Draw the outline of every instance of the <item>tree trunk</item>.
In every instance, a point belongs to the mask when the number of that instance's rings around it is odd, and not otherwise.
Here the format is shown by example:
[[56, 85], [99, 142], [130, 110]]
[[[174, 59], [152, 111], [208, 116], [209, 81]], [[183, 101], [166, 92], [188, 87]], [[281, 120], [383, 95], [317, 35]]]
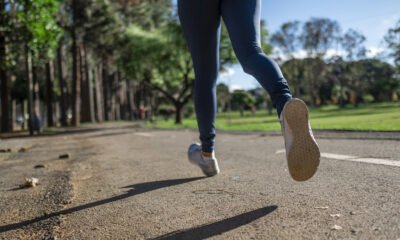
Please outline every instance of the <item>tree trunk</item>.
[[33, 106], [33, 90], [32, 63], [31, 54], [29, 49], [27, 45], [25, 47], [25, 53], [26, 75], [27, 80], [28, 84], [28, 94], [27, 92], [28, 98], [28, 125], [29, 132], [31, 136], [34, 134], [34, 124], [33, 117], [34, 119]]
[[102, 77], [102, 72], [103, 72], [101, 63], [98, 63], [94, 71], [95, 93], [95, 103], [94, 108], [95, 106], [96, 119], [99, 123], [100, 122], [104, 121], [104, 116], [103, 107], [104, 105], [102, 95], [103, 91], [102, 82], [103, 82]]
[[59, 85], [61, 93], [60, 98], [60, 109], [61, 113], [60, 115], [61, 119], [60, 119], [62, 127], [63, 126], [68, 126], [67, 113], [67, 98], [68, 92], [65, 80], [65, 74], [63, 60], [63, 43], [61, 42], [57, 52], [58, 76], [59, 84]]
[[77, 15], [77, 0], [72, 1], [73, 16], [72, 39], [72, 46], [73, 68], [73, 74], [72, 105], [72, 126], [80, 126], [80, 116], [81, 108], [80, 110], [81, 105], [80, 100], [81, 102], [81, 79], [79, 59], [80, 52], [80, 48], [77, 43], [76, 29]]
[[27, 102], [28, 101], [25, 100], [21, 101], [21, 109], [22, 119], [22, 123], [21, 130], [25, 130], [27, 125], [26, 117], [27, 113], [26, 111], [27, 109]]
[[174, 106], [175, 104], [175, 124], [182, 124], [182, 110], [183, 106], [179, 103], [175, 103]]
[[84, 47], [85, 51], [85, 56], [84, 60], [86, 68], [86, 75], [88, 87], [88, 99], [90, 118], [89, 116], [89, 121], [93, 123], [95, 122], [95, 116], [94, 99], [94, 95], [93, 76], [92, 65], [89, 65], [88, 58], [88, 53], [86, 50], [86, 46]]
[[78, 57], [79, 51], [79, 47], [74, 44], [73, 45], [73, 82], [72, 87], [73, 85], [72, 94], [72, 125], [75, 126], [79, 126], [80, 124], [81, 101], [81, 76], [80, 72], [79, 55]]
[[[11, 123], [12, 125], [10, 114], [10, 109], [9, 107], [11, 102], [10, 91], [10, 82], [9, 77], [6, 70], [7, 54], [7, 39], [4, 31], [1, 31], [0, 34], [0, 74], [1, 83], [0, 81], [1, 90], [0, 95], [1, 93], [1, 132], [9, 132], [12, 130]], [[5, 1], [1, 0], [0, 5], [0, 24], [1, 26], [5, 25], [6, 21], [5, 6]]]
[[83, 59], [85, 54], [83, 44], [82, 44], [78, 52], [78, 59], [80, 68], [79, 68], [81, 79], [81, 107], [81, 114], [80, 119], [81, 117], [81, 122], [86, 122], [90, 121], [88, 105], [89, 100], [88, 97], [88, 87], [87, 80], [86, 67], [85, 63]]
[[103, 94], [103, 100], [105, 121], [107, 121], [111, 120], [111, 114], [110, 109], [111, 111], [110, 102], [110, 89], [108, 69], [107, 62], [105, 66], [103, 66], [102, 76]]
[[42, 118], [40, 109], [40, 90], [39, 81], [37, 77], [37, 67], [33, 65], [32, 69], [33, 83], [33, 102], [34, 130], [40, 132], [42, 127]]
[[115, 111], [114, 118], [116, 120], [120, 120], [121, 118], [121, 113], [120, 109], [121, 103], [121, 90], [120, 77], [120, 73], [118, 69], [115, 73], [114, 80], [114, 96], [115, 102], [114, 113]]
[[11, 114], [11, 131], [15, 130], [14, 129], [14, 122], [17, 118], [16, 119], [17, 113], [17, 101], [16, 99], [12, 99], [11, 102], [11, 112], [10, 110]]
[[115, 71], [110, 77], [112, 78], [107, 82], [109, 82], [110, 90], [110, 105], [109, 120], [116, 120], [116, 108], [117, 104], [116, 100], [117, 84], [117, 75]]
[[127, 110], [128, 118], [129, 120], [133, 120], [133, 113], [135, 104], [134, 103], [134, 99], [135, 89], [132, 82], [127, 79], [126, 80], [126, 86], [127, 93], [126, 91], [127, 103]]
[[339, 100], [339, 104], [340, 108], [344, 108], [345, 107], [344, 94], [343, 95], [344, 91], [344, 83], [342, 79], [340, 79], [339, 82], [340, 91]]
[[92, 101], [93, 96], [90, 82], [89, 73], [89, 67], [87, 61], [87, 53], [84, 45], [81, 46], [79, 57], [80, 55], [79, 61], [80, 59], [81, 71], [81, 91], [82, 95], [81, 96], [82, 102], [81, 106], [82, 108], [81, 114], [81, 118], [82, 122], [94, 122], [93, 115], [93, 99]]
[[53, 109], [53, 105], [54, 93], [53, 89], [54, 73], [54, 67], [53, 62], [51, 59], [46, 65], [47, 85], [47, 95], [46, 99], [47, 109], [47, 125], [50, 127], [55, 126], [53, 117], [54, 116]]
[[120, 76], [120, 81], [119, 86], [120, 84], [119, 96], [119, 100], [120, 108], [119, 106], [120, 115], [120, 119], [127, 120], [128, 118], [127, 111], [128, 113], [128, 103], [127, 98], [128, 100], [126, 93], [128, 88], [126, 83], [127, 83], [126, 81], [122, 81], [122, 76]]

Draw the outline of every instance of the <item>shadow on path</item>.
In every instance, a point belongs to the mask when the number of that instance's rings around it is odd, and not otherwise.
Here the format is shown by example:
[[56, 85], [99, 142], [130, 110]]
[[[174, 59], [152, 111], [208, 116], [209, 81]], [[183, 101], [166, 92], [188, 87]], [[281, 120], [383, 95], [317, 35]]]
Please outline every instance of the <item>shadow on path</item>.
[[24, 227], [53, 217], [57, 217], [61, 215], [65, 215], [69, 214], [86, 209], [95, 207], [113, 202], [144, 193], [155, 190], [163, 188], [186, 183], [202, 179], [205, 177], [198, 177], [194, 178], [177, 179], [157, 181], [136, 184], [128, 186], [122, 188], [130, 188], [126, 193], [109, 198], [96, 201], [88, 203], [78, 206], [74, 207], [51, 213], [47, 215], [28, 220], [23, 221], [18, 223], [8, 224], [9, 225], [0, 226], [0, 233]]
[[154, 240], [163, 240], [186, 239], [197, 240], [206, 239], [229, 231], [242, 226], [250, 223], [271, 213], [277, 209], [278, 206], [272, 205], [241, 214], [230, 218], [224, 219], [220, 221], [205, 225], [185, 230], [177, 231], [155, 238]]

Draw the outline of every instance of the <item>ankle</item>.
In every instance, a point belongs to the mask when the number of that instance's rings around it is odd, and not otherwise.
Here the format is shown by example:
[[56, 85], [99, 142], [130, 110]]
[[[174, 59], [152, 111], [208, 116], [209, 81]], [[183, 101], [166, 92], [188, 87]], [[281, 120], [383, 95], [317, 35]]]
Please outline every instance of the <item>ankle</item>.
[[215, 154], [213, 153], [215, 152], [206, 152], [202, 151], [202, 156], [206, 158], [213, 158]]

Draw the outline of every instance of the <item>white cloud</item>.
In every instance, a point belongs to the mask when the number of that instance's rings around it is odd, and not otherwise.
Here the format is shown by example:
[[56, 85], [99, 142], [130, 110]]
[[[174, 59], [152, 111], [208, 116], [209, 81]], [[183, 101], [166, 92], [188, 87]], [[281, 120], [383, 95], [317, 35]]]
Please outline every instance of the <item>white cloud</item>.
[[307, 52], [304, 50], [300, 50], [298, 51], [293, 54], [295, 58], [299, 58], [302, 59], [307, 57]]
[[[330, 49], [328, 49], [326, 53], [325, 58], [330, 58], [334, 56], [344, 56], [345, 54], [346, 53], [342, 50]], [[293, 54], [294, 57], [298, 59], [303, 59], [307, 57], [307, 52], [304, 50], [299, 50]], [[283, 55], [280, 55], [277, 51], [276, 53], [277, 55], [275, 56], [281, 57], [279, 58], [283, 61], [286, 61], [287, 59], [287, 57]]]
[[[367, 47], [367, 50], [366, 57], [371, 58], [376, 57], [383, 53], [385, 50], [385, 49], [381, 47], [369, 46], [371, 47]], [[332, 49], [328, 49], [325, 56], [325, 59], [328, 59], [334, 56], [342, 56], [342, 57], [346, 56], [346, 52], [343, 50]], [[300, 50], [292, 54], [296, 57], [294, 58], [302, 59], [307, 57], [307, 52], [304, 50]], [[275, 56], [280, 58], [282, 61], [286, 61], [288, 59], [282, 55], [278, 55], [280, 54], [277, 52], [275, 52]]]
[[231, 76], [235, 74], [235, 70], [232, 68], [225, 68], [225, 69], [224, 71], [220, 73], [220, 77], [223, 78]]
[[233, 84], [229, 86], [230, 93], [231, 92], [232, 92], [236, 90], [241, 90], [244, 88], [242, 86], [235, 84]]
[[342, 56], [342, 57], [346, 55], [346, 52], [343, 50], [332, 49], [328, 49], [327, 54], [326, 52], [325, 58], [329, 58], [328, 59], [335, 56]]
[[369, 47], [367, 48], [367, 52], [366, 54], [368, 58], [372, 58], [377, 56], [381, 54], [385, 51], [385, 49], [381, 47]]

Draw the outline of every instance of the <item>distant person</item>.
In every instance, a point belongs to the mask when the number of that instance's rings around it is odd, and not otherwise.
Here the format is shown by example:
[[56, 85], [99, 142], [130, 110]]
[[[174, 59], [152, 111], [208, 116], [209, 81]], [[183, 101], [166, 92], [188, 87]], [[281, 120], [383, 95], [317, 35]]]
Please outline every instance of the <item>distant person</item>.
[[141, 120], [145, 119], [145, 109], [143, 105], [142, 104], [139, 108], [139, 116]]
[[178, 0], [178, 12], [185, 38], [192, 57], [195, 73], [194, 99], [201, 144], [193, 144], [189, 147], [188, 154], [189, 160], [200, 167], [206, 176], [214, 176], [220, 172], [214, 148], [216, 134], [215, 127], [215, 121], [217, 109], [216, 92], [216, 82], [219, 70], [219, 48], [221, 16], [227, 28], [235, 53], [244, 71], [256, 78], [263, 88], [267, 90], [277, 111], [280, 120], [285, 141], [286, 155], [291, 176], [298, 181], [304, 181], [312, 177], [316, 171], [319, 164], [320, 152], [311, 130], [309, 123], [307, 106], [302, 100], [293, 98], [286, 81], [282, 74], [278, 65], [262, 52], [260, 40], [260, 18], [261, 0]]

